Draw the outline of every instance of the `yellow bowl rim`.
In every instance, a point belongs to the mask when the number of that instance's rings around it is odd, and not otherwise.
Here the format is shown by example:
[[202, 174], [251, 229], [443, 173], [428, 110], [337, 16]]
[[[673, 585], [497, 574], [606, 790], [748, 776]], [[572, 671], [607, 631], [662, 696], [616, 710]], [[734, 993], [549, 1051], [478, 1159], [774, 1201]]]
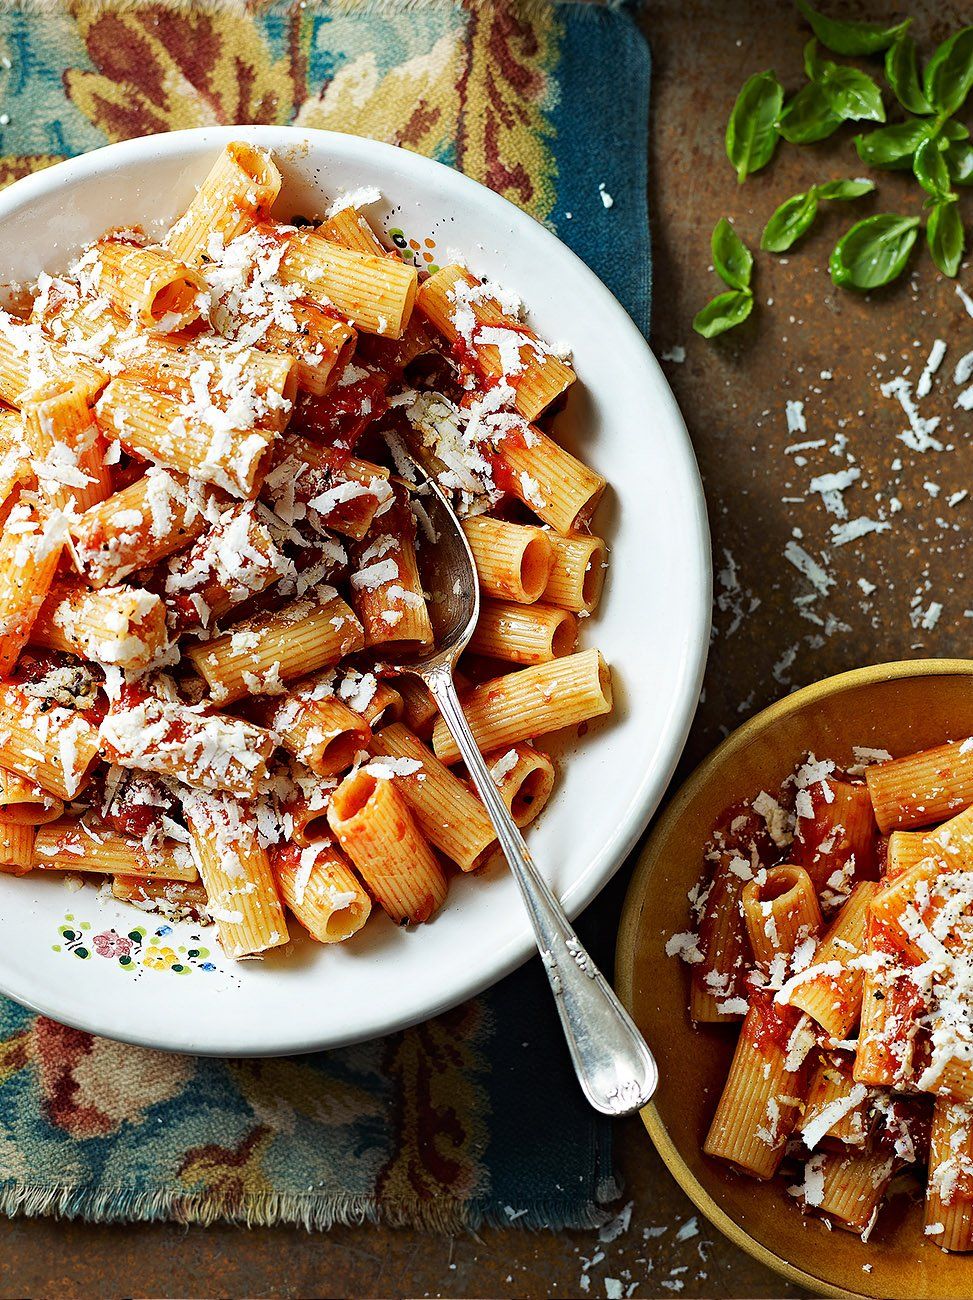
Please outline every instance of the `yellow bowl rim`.
[[[678, 821], [686, 807], [717, 768], [757, 735], [790, 714], [824, 697], [876, 682], [917, 677], [973, 675], [973, 659], [944, 658], [894, 661], [862, 667], [836, 674], [797, 690], [760, 711], [736, 729], [692, 771], [659, 816], [643, 848], [626, 893], [617, 937], [614, 973], [616, 991], [626, 1007], [632, 1011], [632, 960], [639, 909], [646, 893], [643, 882], [650, 872], [656, 849], [671, 822]], [[653, 1102], [640, 1111], [641, 1119], [664, 1164], [696, 1208], [734, 1244], [788, 1280], [820, 1294], [845, 1300], [871, 1300], [866, 1293], [841, 1289], [807, 1273], [763, 1245], [736, 1223], [718, 1204], [690, 1170], [669, 1135]]]

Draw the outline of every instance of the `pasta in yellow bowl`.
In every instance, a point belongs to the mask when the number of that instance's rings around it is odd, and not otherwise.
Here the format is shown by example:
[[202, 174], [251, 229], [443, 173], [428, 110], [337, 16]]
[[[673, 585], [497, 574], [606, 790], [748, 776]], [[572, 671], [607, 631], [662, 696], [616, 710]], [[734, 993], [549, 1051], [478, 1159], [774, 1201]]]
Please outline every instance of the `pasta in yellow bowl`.
[[934, 661], [862, 668], [797, 692], [740, 727], [694, 774], [662, 818], [647, 847], [626, 902], [617, 958], [620, 992], [650, 1040], [662, 1046], [660, 1092], [643, 1119], [670, 1167], [697, 1204], [739, 1243], [795, 1280], [831, 1294], [940, 1297], [965, 1295], [970, 1287], [964, 1253], [973, 1250], [973, 1005], [969, 975], [973, 949], [973, 712], [970, 661]]

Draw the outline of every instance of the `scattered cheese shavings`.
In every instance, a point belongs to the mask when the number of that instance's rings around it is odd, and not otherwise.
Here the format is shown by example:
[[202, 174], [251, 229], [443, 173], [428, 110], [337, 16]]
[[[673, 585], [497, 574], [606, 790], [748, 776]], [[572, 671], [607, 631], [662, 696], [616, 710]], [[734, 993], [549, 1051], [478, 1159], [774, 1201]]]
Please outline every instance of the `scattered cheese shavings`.
[[783, 552], [784, 556], [811, 584], [820, 595], [826, 595], [830, 587], [834, 585], [834, 579], [829, 576], [820, 564], [811, 557], [797, 542], [790, 540], [786, 545]]
[[788, 433], [803, 433], [807, 431], [807, 427], [804, 412], [804, 402], [797, 400], [790, 400], [786, 401], [785, 414]]
[[945, 356], [947, 349], [945, 341], [937, 338], [933, 344], [924, 368], [917, 383], [916, 390], [916, 397], [921, 398], [927, 396], [931, 390], [933, 377], [938, 370]]
[[835, 546], [843, 546], [868, 534], [888, 531], [892, 528], [890, 523], [865, 517], [859, 517], [840, 524], [832, 524], [831, 529], [832, 541]]

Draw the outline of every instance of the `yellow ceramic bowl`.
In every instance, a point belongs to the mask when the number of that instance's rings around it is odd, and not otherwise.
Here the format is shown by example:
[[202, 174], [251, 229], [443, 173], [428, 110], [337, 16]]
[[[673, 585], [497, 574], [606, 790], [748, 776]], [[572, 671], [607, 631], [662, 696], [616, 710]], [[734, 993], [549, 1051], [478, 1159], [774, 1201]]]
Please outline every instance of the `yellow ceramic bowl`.
[[702, 1144], [728, 1069], [736, 1034], [734, 1026], [693, 1029], [687, 1016], [687, 968], [664, 954], [665, 939], [688, 926], [687, 892], [700, 876], [704, 843], [719, 815], [732, 803], [778, 785], [805, 752], [851, 764], [853, 745], [885, 748], [896, 756], [973, 734], [973, 660], [935, 660], [885, 664], [844, 673], [793, 693], [741, 726], [693, 773], [660, 817], [645, 848], [626, 897], [616, 955], [616, 987], [657, 1055], [661, 1081], [655, 1100], [641, 1113], [646, 1127], [669, 1170], [702, 1213], [738, 1245], [791, 1280], [826, 1295], [884, 1297], [890, 1300], [965, 1300], [973, 1294], [973, 1256], [944, 1254], [923, 1236], [922, 1205], [898, 1195], [884, 1208], [868, 1243], [803, 1216], [786, 1193], [782, 1178], [766, 1184], [730, 1174], [702, 1155]]

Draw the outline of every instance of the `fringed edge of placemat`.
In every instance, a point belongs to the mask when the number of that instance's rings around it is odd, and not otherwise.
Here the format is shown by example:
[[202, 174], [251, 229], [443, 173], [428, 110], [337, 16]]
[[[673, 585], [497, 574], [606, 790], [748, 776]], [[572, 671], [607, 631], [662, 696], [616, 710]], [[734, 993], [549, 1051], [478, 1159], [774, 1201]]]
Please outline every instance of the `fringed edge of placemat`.
[[209, 1192], [204, 1195], [181, 1194], [165, 1189], [134, 1191], [129, 1188], [54, 1188], [24, 1183], [0, 1189], [0, 1214], [10, 1217], [49, 1217], [96, 1222], [164, 1221], [204, 1226], [223, 1221], [254, 1228], [288, 1224], [314, 1231], [370, 1223], [447, 1234], [490, 1227], [519, 1227], [533, 1229], [591, 1229], [600, 1227], [611, 1215], [606, 1206], [621, 1194], [615, 1178], [606, 1178], [597, 1185], [597, 1200], [580, 1203], [563, 1198], [546, 1198], [498, 1211], [493, 1205], [447, 1197], [406, 1202], [373, 1197], [264, 1192], [242, 1196]]

